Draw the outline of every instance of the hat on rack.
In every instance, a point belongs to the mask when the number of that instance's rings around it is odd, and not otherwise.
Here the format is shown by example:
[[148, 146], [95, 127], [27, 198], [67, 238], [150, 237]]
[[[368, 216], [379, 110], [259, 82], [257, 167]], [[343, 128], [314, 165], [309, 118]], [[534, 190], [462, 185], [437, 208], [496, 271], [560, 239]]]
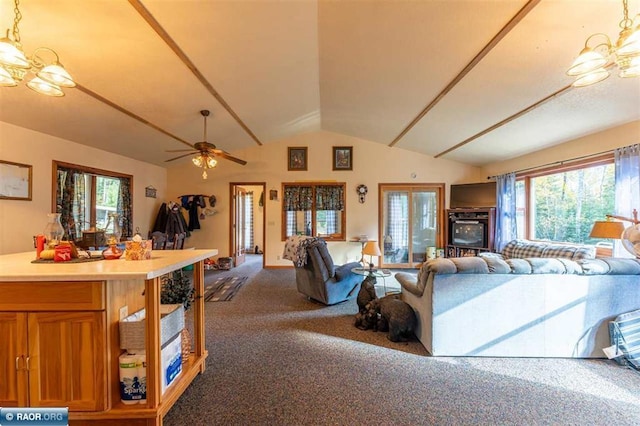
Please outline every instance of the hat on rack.
[[215, 207], [216, 201], [217, 201], [215, 195], [211, 195], [210, 197], [209, 195], [209, 201], [210, 207]]

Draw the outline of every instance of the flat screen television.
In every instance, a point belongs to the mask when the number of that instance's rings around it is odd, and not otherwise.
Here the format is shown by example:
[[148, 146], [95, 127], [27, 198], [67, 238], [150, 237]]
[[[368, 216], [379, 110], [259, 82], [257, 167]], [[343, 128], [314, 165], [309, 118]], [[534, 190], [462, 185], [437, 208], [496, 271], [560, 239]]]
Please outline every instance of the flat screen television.
[[485, 208], [496, 207], [496, 182], [486, 182], [482, 183], [460, 184], [450, 185], [450, 201], [449, 206], [451, 209], [460, 208]]

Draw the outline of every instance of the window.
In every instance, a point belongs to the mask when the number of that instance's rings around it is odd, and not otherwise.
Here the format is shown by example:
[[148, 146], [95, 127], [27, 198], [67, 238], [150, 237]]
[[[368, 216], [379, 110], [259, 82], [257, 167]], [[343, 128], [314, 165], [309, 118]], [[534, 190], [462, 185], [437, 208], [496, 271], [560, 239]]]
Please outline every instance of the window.
[[132, 237], [132, 199], [131, 195], [132, 181], [132, 176], [128, 175], [71, 164], [54, 161], [53, 167], [56, 178], [55, 184], [52, 210], [61, 214], [61, 222], [69, 239], [76, 240], [82, 238], [82, 231], [92, 228], [113, 231], [114, 222], [109, 220], [110, 213], [119, 214], [122, 230], [122, 237]]
[[516, 196], [518, 236], [536, 240], [544, 240], [582, 244], [597, 244], [603, 241], [588, 238], [594, 221], [604, 219], [606, 214], [614, 211], [614, 199], [615, 167], [611, 155], [529, 173], [518, 177]]
[[295, 235], [320, 236], [327, 240], [340, 241], [345, 241], [345, 224], [346, 220], [345, 197], [344, 193], [345, 183], [306, 183], [302, 185], [293, 183], [283, 183], [282, 239]]

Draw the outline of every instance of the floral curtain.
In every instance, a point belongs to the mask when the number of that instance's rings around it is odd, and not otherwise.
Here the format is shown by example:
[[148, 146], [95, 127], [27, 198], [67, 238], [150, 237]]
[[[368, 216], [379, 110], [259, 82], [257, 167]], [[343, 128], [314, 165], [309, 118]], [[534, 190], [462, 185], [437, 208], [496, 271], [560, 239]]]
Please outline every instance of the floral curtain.
[[342, 186], [316, 186], [316, 210], [327, 210], [340, 211], [344, 210], [344, 192]]
[[[614, 150], [615, 166], [615, 214], [626, 217], [631, 218], [634, 209], [640, 209], [640, 144], [636, 144]], [[616, 256], [634, 257], [622, 247], [620, 241], [617, 239], [615, 249]], [[631, 224], [625, 223], [625, 227]]]
[[497, 176], [497, 201], [496, 216], [495, 239], [495, 250], [500, 253], [508, 242], [517, 237], [516, 208], [516, 173], [509, 173], [503, 175]]
[[81, 238], [83, 226], [85, 223], [85, 203], [86, 195], [85, 174], [80, 170], [70, 168], [58, 167], [57, 180], [56, 211], [61, 214], [61, 223], [65, 231], [67, 237], [71, 240]]
[[117, 206], [117, 212], [122, 221], [121, 225], [122, 229], [122, 238], [133, 237], [132, 212], [132, 207], [130, 179], [124, 177], [119, 179], [120, 181], [120, 191]]
[[313, 188], [309, 186], [286, 186], [284, 189], [284, 197], [283, 202], [285, 211], [298, 211], [311, 210], [313, 203]]

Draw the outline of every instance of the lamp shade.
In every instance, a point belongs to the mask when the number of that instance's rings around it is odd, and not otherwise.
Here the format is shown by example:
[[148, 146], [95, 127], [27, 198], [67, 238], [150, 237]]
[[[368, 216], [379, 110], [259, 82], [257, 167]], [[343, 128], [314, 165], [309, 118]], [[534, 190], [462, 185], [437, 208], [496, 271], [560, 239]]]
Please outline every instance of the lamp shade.
[[608, 220], [606, 221], [596, 221], [594, 224], [589, 237], [593, 238], [620, 239], [622, 234], [624, 230], [624, 226], [622, 222]]
[[375, 241], [368, 241], [363, 248], [362, 252], [364, 255], [375, 256], [381, 256], [382, 254], [380, 249], [378, 245]]

